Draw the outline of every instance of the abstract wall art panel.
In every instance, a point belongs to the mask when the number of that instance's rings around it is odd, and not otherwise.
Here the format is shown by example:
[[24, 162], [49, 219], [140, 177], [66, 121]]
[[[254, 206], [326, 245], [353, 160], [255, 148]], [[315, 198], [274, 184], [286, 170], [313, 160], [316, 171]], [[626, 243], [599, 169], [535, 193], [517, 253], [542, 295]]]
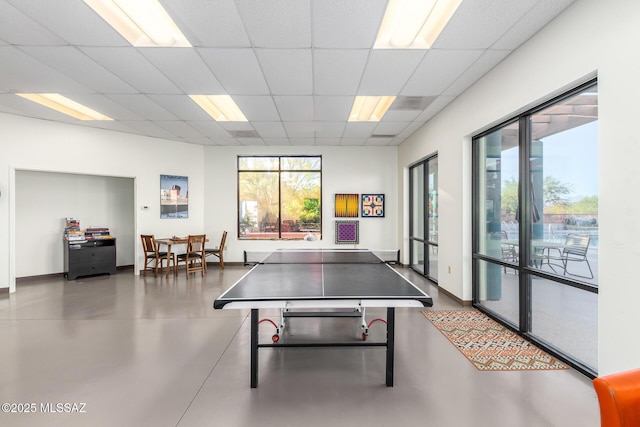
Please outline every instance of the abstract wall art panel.
[[384, 206], [385, 194], [362, 194], [361, 200], [362, 206], [362, 217], [384, 217]]
[[336, 221], [335, 228], [335, 244], [359, 244], [359, 221]]
[[335, 217], [359, 217], [359, 194], [335, 194]]

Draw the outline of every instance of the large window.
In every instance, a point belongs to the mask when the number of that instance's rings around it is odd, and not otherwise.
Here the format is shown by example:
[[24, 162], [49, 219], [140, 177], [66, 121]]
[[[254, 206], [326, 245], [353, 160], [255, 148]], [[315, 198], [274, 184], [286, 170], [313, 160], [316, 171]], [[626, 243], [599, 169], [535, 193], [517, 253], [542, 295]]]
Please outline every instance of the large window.
[[238, 238], [246, 239], [320, 239], [322, 230], [321, 211], [321, 156], [238, 156]]
[[435, 155], [415, 165], [410, 168], [410, 191], [411, 195], [410, 202], [410, 267], [437, 283], [438, 279], [438, 159]]
[[474, 138], [474, 200], [474, 277], [473, 281], [474, 305], [515, 328], [524, 335], [589, 375], [595, 375], [597, 364], [597, 315], [599, 236], [598, 205], [598, 85], [593, 81], [564, 94]]

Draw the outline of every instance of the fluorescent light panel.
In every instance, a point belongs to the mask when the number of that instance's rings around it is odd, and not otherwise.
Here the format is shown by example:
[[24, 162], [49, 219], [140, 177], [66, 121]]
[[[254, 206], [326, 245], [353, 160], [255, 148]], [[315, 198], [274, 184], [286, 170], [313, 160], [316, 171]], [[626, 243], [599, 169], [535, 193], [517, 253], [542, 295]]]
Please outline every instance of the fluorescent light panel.
[[395, 96], [356, 96], [348, 121], [352, 122], [361, 121], [380, 121], [395, 99]]
[[109, 117], [87, 107], [61, 95], [56, 93], [15, 93], [19, 96], [60, 112], [81, 120], [114, 120]]
[[374, 48], [405, 48], [430, 49], [463, 0], [390, 0], [377, 36]]
[[217, 121], [235, 121], [244, 122], [248, 121], [242, 112], [229, 95], [188, 95], [195, 102], [206, 112]]
[[190, 47], [191, 45], [170, 16], [157, 0], [83, 0], [88, 5], [127, 40], [134, 46], [141, 47]]

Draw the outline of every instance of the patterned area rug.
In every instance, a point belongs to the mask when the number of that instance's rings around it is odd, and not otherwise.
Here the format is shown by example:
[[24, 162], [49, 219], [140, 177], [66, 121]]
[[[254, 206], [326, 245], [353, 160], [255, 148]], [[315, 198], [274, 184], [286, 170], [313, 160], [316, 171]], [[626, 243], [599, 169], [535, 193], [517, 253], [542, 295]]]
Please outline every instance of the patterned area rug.
[[443, 311], [423, 311], [424, 316], [452, 343], [458, 348], [463, 355], [472, 362], [477, 369], [484, 371], [524, 370], [544, 370], [567, 369], [567, 366], [508, 329], [476, 310], [457, 310], [451, 311], [445, 310]]

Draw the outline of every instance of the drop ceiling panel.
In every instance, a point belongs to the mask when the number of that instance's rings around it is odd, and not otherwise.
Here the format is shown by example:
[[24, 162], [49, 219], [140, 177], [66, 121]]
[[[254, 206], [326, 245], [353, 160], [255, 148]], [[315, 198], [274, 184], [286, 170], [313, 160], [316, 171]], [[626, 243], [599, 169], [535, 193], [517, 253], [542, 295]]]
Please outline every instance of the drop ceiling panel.
[[375, 128], [373, 132], [374, 135], [396, 135], [406, 128], [409, 122], [380, 122]]
[[416, 117], [415, 121], [423, 124], [443, 109], [456, 98], [452, 96], [438, 96], [425, 110]]
[[317, 1], [312, 1], [313, 31], [313, 37], [314, 47], [323, 48], [364, 48], [369, 50], [373, 45], [386, 8], [387, 0], [325, 0]]
[[262, 139], [258, 138], [236, 138], [240, 145], [249, 146], [262, 146], [266, 145], [264, 141]]
[[494, 49], [515, 49], [543, 27], [556, 16], [573, 3], [575, 0], [541, 0], [536, 3], [515, 25], [511, 26], [507, 32], [501, 36], [497, 42], [491, 47]]
[[253, 50], [249, 49], [220, 49], [200, 48], [198, 51], [208, 66], [213, 72], [227, 93], [233, 95], [269, 95], [269, 90]]
[[175, 86], [172, 82], [133, 47], [84, 47], [80, 49], [98, 63], [119, 77], [127, 83], [138, 90], [143, 93], [181, 93], [180, 89]]
[[507, 50], [486, 50], [464, 73], [442, 93], [445, 95], [457, 96], [463, 92], [503, 60], [511, 52]]
[[75, 93], [68, 96], [74, 100], [115, 120], [144, 120], [144, 117], [126, 108], [126, 107], [102, 94], [96, 93]]
[[313, 101], [313, 97], [309, 96], [275, 96], [274, 99], [276, 106], [279, 112], [280, 117], [283, 122], [290, 121], [314, 121]]
[[320, 146], [337, 146], [341, 145], [341, 141], [342, 142], [340, 137], [316, 137], [315, 140], [315, 145]]
[[283, 125], [289, 138], [295, 138], [299, 137], [306, 138], [314, 138], [315, 134], [313, 122], [284, 122]]
[[255, 52], [259, 61], [271, 93], [275, 95], [311, 95], [313, 91], [312, 64], [312, 57], [310, 49], [256, 49]]
[[250, 47], [250, 42], [233, 0], [200, 1], [188, 0], [160, 0], [165, 8], [172, 17], [192, 46], [225, 47]]
[[86, 4], [79, 0], [72, 1], [10, 0], [10, 3], [70, 44], [84, 46], [129, 46], [128, 42], [121, 36]]
[[93, 60], [75, 47], [66, 46], [48, 47], [23, 47], [21, 50], [30, 56], [56, 70], [67, 77], [71, 78], [96, 92], [103, 93], [115, 92], [118, 93], [135, 93], [138, 91], [118, 77]]
[[348, 96], [314, 96], [314, 119], [320, 121], [338, 121], [347, 122], [354, 101], [354, 97]]
[[332, 122], [323, 121], [319, 122], [315, 122], [314, 126], [316, 138], [338, 138], [342, 136], [345, 128], [346, 124], [345, 122]]
[[0, 46], [0, 83], [2, 86], [2, 92], [89, 92], [88, 88], [85, 87], [64, 75], [29, 56], [15, 47], [11, 46]]
[[434, 44], [433, 49], [476, 49], [489, 48], [533, 7], [537, 0], [489, 0], [481, 2], [473, 1], [463, 1], [450, 21]]
[[151, 100], [148, 96], [141, 94], [115, 94], [111, 95], [108, 95], [108, 98], [124, 106], [131, 111], [147, 120], [178, 120], [178, 117], [174, 115]]
[[318, 95], [355, 95], [357, 91], [369, 54], [369, 50], [330, 50], [314, 49], [313, 53], [314, 85], [314, 93]]
[[0, 0], [0, 39], [4, 40], [10, 44], [26, 46], [31, 45], [46, 46], [66, 44], [63, 40], [47, 29], [23, 13], [7, 2]]
[[186, 94], [203, 94], [207, 95], [222, 94], [226, 94], [225, 90], [202, 59], [195, 49], [187, 48], [161, 49], [157, 48], [142, 48], [138, 50], [153, 66], [162, 71], [165, 76], [183, 92]]
[[262, 138], [286, 138], [287, 134], [283, 125], [283, 124], [279, 122], [253, 122], [253, 126], [258, 133]]
[[162, 128], [155, 123], [151, 121], [122, 121], [123, 124], [131, 128], [140, 135], [144, 135], [156, 138], [166, 138], [170, 139], [175, 137], [175, 135]]
[[347, 146], [362, 146], [366, 144], [367, 138], [344, 137], [343, 138], [342, 136], [340, 143], [340, 145]]
[[211, 119], [210, 120], [200, 121], [187, 121], [186, 123], [190, 126], [196, 130], [202, 135], [207, 137], [218, 138], [230, 138], [231, 136], [220, 124]]
[[249, 96], [237, 95], [232, 97], [234, 101], [238, 106], [248, 120], [252, 121], [279, 121], [280, 119], [278, 112], [272, 97], [268, 96]]
[[373, 131], [378, 124], [377, 122], [348, 122], [345, 127], [343, 138], [366, 138], [372, 135]]
[[372, 50], [367, 63], [357, 95], [394, 95], [398, 94], [421, 61], [425, 54], [425, 50]]
[[193, 121], [204, 120], [214, 120], [190, 98], [184, 95], [151, 95], [147, 95], [151, 100], [181, 120], [189, 120]]
[[311, 47], [310, 0], [298, 0], [294, 1], [286, 0], [240, 0], [235, 3], [254, 47], [291, 48]]
[[440, 95], [465, 71], [479, 58], [483, 51], [479, 50], [430, 50], [402, 90], [402, 95], [421, 96]]
[[272, 146], [287, 146], [291, 145], [290, 142], [288, 138], [263, 138], [265, 145]]
[[155, 121], [154, 123], [163, 129], [167, 130], [170, 133], [179, 137], [203, 137], [203, 135], [183, 121]]

